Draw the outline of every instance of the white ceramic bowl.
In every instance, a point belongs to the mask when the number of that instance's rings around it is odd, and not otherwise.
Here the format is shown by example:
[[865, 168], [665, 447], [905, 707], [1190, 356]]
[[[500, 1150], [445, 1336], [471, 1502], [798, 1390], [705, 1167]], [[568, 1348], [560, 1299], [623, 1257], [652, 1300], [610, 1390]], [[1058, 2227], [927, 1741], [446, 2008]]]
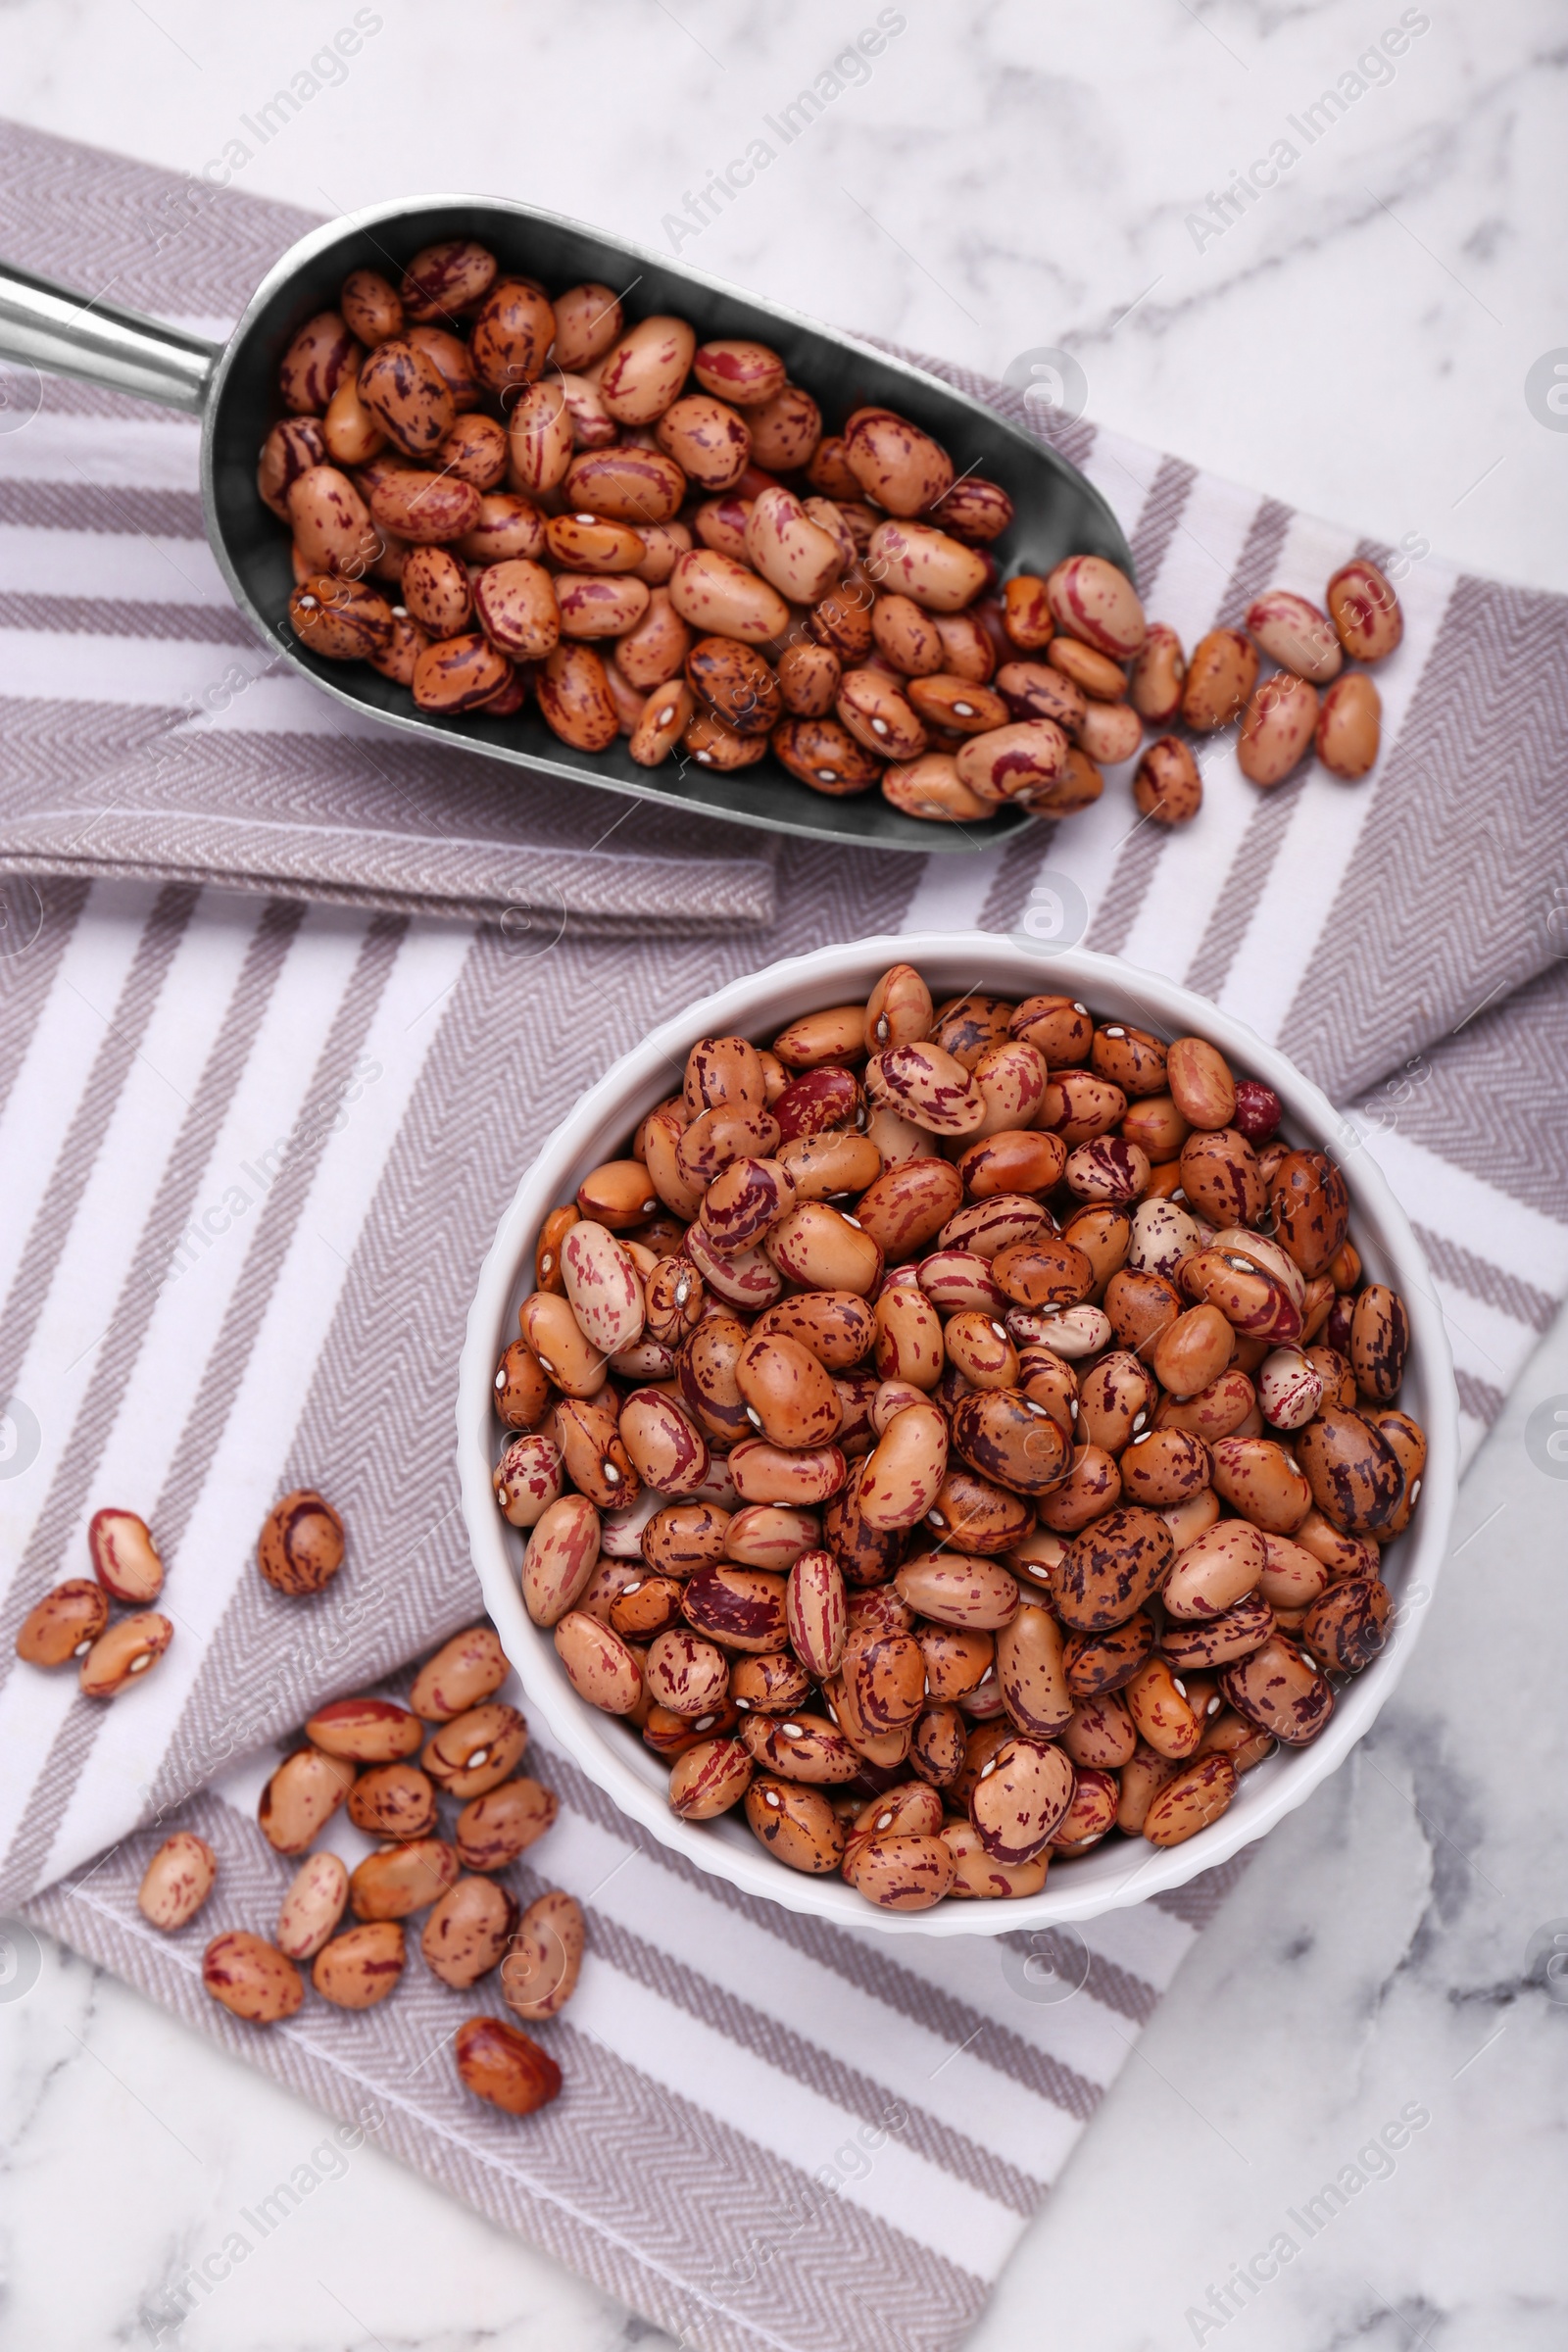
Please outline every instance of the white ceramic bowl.
[[[591, 1088], [546, 1143], [520, 1183], [483, 1268], [467, 1323], [457, 1408], [463, 1509], [487, 1606], [533, 1707], [555, 1741], [632, 1818], [698, 1866], [756, 1895], [852, 1927], [894, 1934], [993, 1936], [1085, 1919], [1180, 1886], [1262, 1835], [1328, 1778], [1371, 1725], [1401, 1674], [1446, 1555], [1456, 1482], [1456, 1417], [1448, 1344], [1420, 1248], [1379, 1170], [1324, 1096], [1241, 1023], [1178, 985], [1116, 959], [1077, 951], [1046, 955], [995, 934], [973, 933], [892, 936], [822, 949], [736, 981], [658, 1027]], [[877, 1911], [837, 1877], [807, 1877], [775, 1862], [734, 1814], [704, 1825], [680, 1821], [666, 1805], [667, 1769], [627, 1726], [580, 1701], [564, 1679], [549, 1633], [532, 1624], [520, 1601], [518, 1571], [524, 1538], [499, 1516], [490, 1482], [499, 1435], [492, 1408], [494, 1364], [516, 1331], [516, 1307], [532, 1286], [532, 1250], [542, 1220], [599, 1161], [618, 1154], [643, 1113], [669, 1093], [692, 1041], [703, 1034], [743, 1033], [764, 1042], [801, 1012], [865, 998], [879, 973], [899, 959], [914, 963], [939, 997], [983, 987], [1013, 999], [1050, 991], [1077, 995], [1099, 1015], [1120, 1017], [1167, 1036], [1197, 1032], [1216, 1042], [1237, 1069], [1273, 1086], [1285, 1105], [1285, 1132], [1295, 1143], [1331, 1149], [1344, 1166], [1351, 1197], [1351, 1231], [1369, 1273], [1401, 1292], [1411, 1319], [1411, 1363], [1400, 1401], [1426, 1428], [1430, 1448], [1419, 1507], [1409, 1532], [1384, 1555], [1396, 1605], [1387, 1647], [1372, 1666], [1340, 1689], [1328, 1729], [1306, 1749], [1278, 1753], [1245, 1776], [1230, 1810], [1196, 1838], [1167, 1850], [1114, 1838], [1079, 1859], [1054, 1865], [1041, 1894], [1011, 1901], [948, 1900], [921, 1914]]]

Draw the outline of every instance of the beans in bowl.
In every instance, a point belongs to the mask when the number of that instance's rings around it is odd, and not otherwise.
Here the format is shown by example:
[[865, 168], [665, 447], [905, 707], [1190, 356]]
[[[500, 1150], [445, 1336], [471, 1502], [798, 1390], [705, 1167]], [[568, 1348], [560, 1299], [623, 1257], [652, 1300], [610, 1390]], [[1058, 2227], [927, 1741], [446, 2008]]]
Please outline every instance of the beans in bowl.
[[1023, 1896], [1110, 1835], [1175, 1845], [1219, 1817], [1250, 1767], [1323, 1731], [1340, 1682], [1379, 1654], [1391, 1609], [1380, 1554], [1417, 1508], [1426, 1439], [1398, 1403], [1409, 1327], [1398, 1295], [1363, 1275], [1343, 1174], [1328, 1155], [1283, 1139], [1279, 1099], [1198, 1035], [1166, 1041], [1061, 996], [933, 998], [918, 971], [897, 964], [860, 1003], [806, 1013], [762, 1046], [737, 1036], [699, 1038], [675, 1093], [545, 1221], [518, 1331], [496, 1370], [498, 1507], [525, 1535], [521, 1595], [580, 1697], [623, 1719], [669, 1767], [670, 1807], [696, 1822], [735, 1809], [784, 1867], [842, 1875], [872, 1904], [916, 1911], [945, 1898]]

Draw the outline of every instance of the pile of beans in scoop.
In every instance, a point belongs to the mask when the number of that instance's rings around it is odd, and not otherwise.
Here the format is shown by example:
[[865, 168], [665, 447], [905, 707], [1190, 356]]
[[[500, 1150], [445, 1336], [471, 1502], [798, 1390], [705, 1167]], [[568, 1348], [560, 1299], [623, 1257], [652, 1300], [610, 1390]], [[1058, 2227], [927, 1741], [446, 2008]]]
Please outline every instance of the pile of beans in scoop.
[[623, 734], [634, 761], [740, 770], [772, 754], [797, 780], [830, 797], [876, 790], [905, 813], [941, 822], [981, 822], [1006, 802], [1056, 818], [1100, 797], [1102, 763], [1128, 760], [1144, 740], [1126, 664], [1145, 647], [1146, 619], [1130, 580], [1102, 558], [1078, 556], [1002, 586], [998, 543], [1014, 513], [1002, 486], [956, 469], [932, 437], [889, 409], [861, 408], [831, 434], [808, 389], [789, 382], [780, 356], [755, 339], [699, 340], [679, 317], [626, 318], [612, 288], [588, 282], [549, 296], [537, 281], [504, 273], [482, 244], [456, 239], [416, 253], [397, 281], [364, 269], [294, 338], [279, 372], [284, 416], [266, 437], [258, 493], [293, 536], [292, 629], [326, 660], [368, 662], [430, 713], [510, 716], [532, 696], [546, 726], [578, 752], [602, 752]]
[[918, 971], [898, 964], [858, 1003], [806, 1014], [762, 1046], [733, 1035], [697, 1041], [676, 1093], [544, 1223], [519, 1331], [496, 1371], [498, 1506], [526, 1535], [521, 1594], [580, 1697], [625, 1720], [670, 1768], [669, 1805], [696, 1822], [735, 1809], [782, 1865], [843, 1876], [871, 1903], [894, 1909], [1039, 1891], [1049, 1870], [1117, 1834], [1172, 1846], [1218, 1817], [1250, 1767], [1323, 1731], [1341, 1679], [1379, 1653], [1391, 1608], [1379, 1556], [1416, 1508], [1426, 1441], [1397, 1403], [1409, 1334], [1398, 1295], [1361, 1274], [1343, 1175], [1327, 1155], [1281, 1139], [1279, 1099], [1197, 1035], [1164, 1041], [1055, 994], [1013, 1003], [978, 991], [937, 1005]]

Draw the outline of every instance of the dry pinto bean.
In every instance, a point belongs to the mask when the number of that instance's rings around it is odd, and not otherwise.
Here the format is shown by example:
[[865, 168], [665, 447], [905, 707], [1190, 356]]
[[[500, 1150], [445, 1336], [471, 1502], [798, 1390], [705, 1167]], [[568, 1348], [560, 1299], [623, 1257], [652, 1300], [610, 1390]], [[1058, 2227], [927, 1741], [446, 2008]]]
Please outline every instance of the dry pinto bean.
[[79, 1659], [78, 1680], [80, 1690], [89, 1697], [111, 1699], [146, 1676], [169, 1647], [174, 1628], [168, 1616], [145, 1610], [122, 1618], [98, 1635]]
[[402, 338], [390, 338], [375, 347], [358, 372], [359, 398], [393, 444], [407, 456], [416, 458], [433, 455], [452, 428], [457, 412], [452, 392], [439, 367], [428, 352]]
[[1243, 718], [1237, 749], [1238, 763], [1244, 776], [1258, 786], [1271, 787], [1281, 782], [1298, 766], [1312, 744], [1320, 713], [1316, 689], [1289, 670], [1280, 670], [1266, 678], [1253, 691]]
[[308, 1740], [325, 1753], [363, 1762], [383, 1763], [405, 1759], [416, 1751], [424, 1738], [418, 1716], [393, 1700], [372, 1696], [336, 1700], [316, 1711], [305, 1727]]
[[1260, 1529], [1272, 1534], [1291, 1535], [1299, 1527], [1314, 1497], [1308, 1481], [1284, 1447], [1273, 1440], [1236, 1435], [1218, 1441], [1211, 1449], [1213, 1487], [1223, 1499]]
[[633, 630], [646, 612], [651, 593], [646, 584], [635, 577], [577, 572], [559, 572], [553, 582], [563, 637], [577, 640], [616, 638]]
[[[1404, 1473], [1396, 1453], [1382, 1433], [1358, 1413], [1326, 1404], [1319, 1416], [1297, 1435], [1297, 1451], [1312, 1502], [1335, 1529], [1353, 1537], [1375, 1536], [1387, 1529], [1404, 1496]], [[1280, 1533], [1295, 1534], [1305, 1516], [1305, 1505], [1294, 1526], [1280, 1529]]]
[[842, 663], [829, 648], [807, 642], [786, 646], [779, 655], [776, 671], [781, 700], [787, 712], [800, 716], [822, 718], [833, 709], [842, 675]]
[[1368, 1284], [1356, 1298], [1351, 1323], [1350, 1358], [1358, 1389], [1370, 1402], [1387, 1404], [1398, 1394], [1409, 1348], [1409, 1319], [1399, 1295], [1381, 1284]]
[[137, 1905], [144, 1918], [162, 1933], [172, 1933], [188, 1924], [206, 1902], [218, 1878], [218, 1859], [207, 1842], [189, 1831], [179, 1831], [165, 1839], [151, 1858], [138, 1888]]
[[1071, 636], [1119, 661], [1137, 655], [1145, 640], [1147, 625], [1140, 601], [1127, 575], [1103, 558], [1083, 555], [1070, 557], [1055, 565], [1046, 580], [1047, 600], [1059, 626]]
[[40, 1667], [52, 1667], [85, 1655], [106, 1627], [109, 1617], [109, 1596], [101, 1585], [93, 1580], [72, 1579], [53, 1589], [29, 1611], [16, 1637], [16, 1654], [25, 1662]]
[[947, 1469], [949, 1434], [946, 1415], [934, 1404], [913, 1404], [899, 1412], [879, 1441], [860, 1475], [856, 1497], [857, 1511], [870, 1529], [884, 1532], [914, 1526], [935, 1503]]
[[1382, 660], [1397, 648], [1402, 639], [1403, 621], [1397, 595], [1384, 573], [1369, 559], [1355, 559], [1341, 567], [1328, 582], [1325, 601], [1341, 645], [1352, 658], [1369, 663]]
[[466, 1989], [501, 1962], [519, 1923], [518, 1903], [510, 1892], [487, 1878], [469, 1877], [459, 1880], [434, 1905], [420, 1935], [420, 1953], [431, 1973], [453, 1988]]
[[1054, 1837], [1070, 1804], [1074, 1783], [1073, 1765], [1058, 1746], [1029, 1736], [1016, 1735], [1004, 1740], [982, 1768], [970, 1800], [970, 1820], [987, 1854], [1005, 1865], [1023, 1864], [1035, 1858]]
[[859, 1894], [880, 1908], [904, 1912], [923, 1910], [940, 1901], [952, 1886], [956, 1867], [953, 1853], [940, 1835], [883, 1835], [874, 1832], [854, 1840], [844, 1859], [844, 1876]]
[[332, 1936], [348, 1902], [350, 1882], [347, 1867], [337, 1855], [322, 1851], [308, 1855], [292, 1881], [279, 1912], [276, 1934], [277, 1948], [295, 1962], [314, 1958]]
[[1343, 650], [1330, 619], [1304, 597], [1276, 588], [1253, 602], [1247, 612], [1245, 625], [1266, 655], [1285, 669], [1315, 685], [1324, 685], [1338, 676], [1343, 664]]
[[763, 645], [783, 635], [789, 624], [789, 610], [779, 592], [741, 564], [705, 547], [679, 557], [669, 580], [668, 593], [675, 612], [695, 629], [754, 645]]
[[1165, 623], [1150, 622], [1144, 645], [1134, 662], [1128, 689], [1129, 701], [1142, 718], [1152, 726], [1166, 727], [1179, 713], [1186, 675], [1186, 659], [1177, 633]]
[[1213, 1753], [1204, 1756], [1165, 1783], [1151, 1799], [1143, 1817], [1143, 1834], [1149, 1841], [1160, 1847], [1180, 1843], [1216, 1820], [1234, 1798], [1237, 1783], [1237, 1768], [1228, 1755]]
[[552, 654], [558, 643], [562, 626], [552, 577], [538, 564], [519, 558], [489, 565], [474, 583], [473, 600], [481, 626], [496, 646], [518, 660], [537, 660]]
[[597, 371], [599, 394], [608, 412], [618, 423], [635, 426], [651, 424], [672, 405], [691, 368], [696, 346], [695, 332], [680, 318], [657, 316], [646, 318], [623, 334], [611, 350]]
[[527, 1746], [528, 1726], [519, 1712], [504, 1702], [490, 1701], [468, 1710], [440, 1728], [425, 1744], [420, 1760], [425, 1772], [448, 1793], [464, 1800], [483, 1793], [510, 1777]]
[[1381, 732], [1381, 700], [1374, 682], [1359, 671], [1338, 680], [1323, 697], [1315, 733], [1315, 748], [1318, 759], [1331, 773], [1345, 780], [1356, 781], [1377, 762]]
[[1019, 1731], [1049, 1739], [1060, 1735], [1072, 1717], [1073, 1703], [1066, 1681], [1063, 1637], [1059, 1624], [1047, 1608], [1025, 1604], [997, 1635], [996, 1657], [997, 1681], [1007, 1717]]
[[1191, 749], [1181, 738], [1166, 734], [1148, 746], [1141, 758], [1133, 780], [1133, 797], [1140, 813], [1157, 823], [1173, 827], [1190, 822], [1197, 814], [1202, 803], [1202, 779]]
[[619, 721], [599, 656], [586, 644], [562, 642], [551, 651], [538, 676], [537, 689], [540, 711], [553, 732], [574, 748], [593, 751], [605, 749], [619, 733]]
[[97, 1581], [112, 1598], [143, 1607], [158, 1597], [164, 1579], [163, 1562], [149, 1528], [135, 1512], [108, 1507], [92, 1514], [87, 1533], [88, 1551]]
[[733, 485], [746, 470], [751, 455], [751, 434], [740, 413], [718, 398], [700, 392], [676, 399], [658, 419], [656, 436], [660, 448], [678, 465], [689, 479], [707, 491], [721, 491]]
[[555, 335], [552, 358], [557, 368], [573, 371], [588, 366], [611, 349], [624, 331], [620, 301], [611, 287], [593, 280], [569, 288], [554, 300]]
[[332, 1938], [316, 1957], [311, 1978], [316, 1991], [335, 2006], [359, 2011], [377, 2005], [396, 1988], [406, 1962], [405, 1933], [399, 1921], [379, 1921], [359, 1925]]
[[1359, 1578], [1337, 1584], [1308, 1609], [1301, 1633], [1311, 1654], [1337, 1671], [1358, 1673], [1382, 1651], [1393, 1598], [1387, 1586], [1378, 1578]]
[[799, 499], [780, 484], [763, 489], [753, 503], [743, 533], [746, 558], [768, 584], [795, 605], [815, 605], [825, 596], [846, 568], [846, 551], [832, 533], [813, 520]]
[[1288, 1745], [1307, 1744], [1324, 1727], [1334, 1706], [1333, 1689], [1301, 1647], [1288, 1637], [1277, 1633], [1257, 1649], [1223, 1670], [1219, 1687], [1229, 1703], [1245, 1720]]
[[1182, 720], [1195, 733], [1209, 732], [1242, 715], [1256, 680], [1259, 662], [1256, 647], [1238, 629], [1219, 628], [1206, 634], [1195, 648], [1187, 670], [1181, 706]]
[[932, 675], [944, 669], [944, 649], [935, 618], [907, 597], [892, 594], [878, 597], [871, 613], [872, 634], [879, 652], [892, 667], [910, 679]]
[[555, 2059], [524, 2034], [490, 2015], [466, 2020], [453, 2038], [459, 2079], [471, 2093], [512, 2116], [523, 2116], [534, 2112], [558, 2097], [562, 2084], [561, 2069]]
[[731, 1648], [758, 1653], [783, 1649], [787, 1637], [784, 1578], [776, 1573], [721, 1562], [709, 1562], [696, 1569], [684, 1587], [683, 1607], [688, 1623], [701, 1634]]
[[933, 508], [953, 486], [955, 468], [949, 456], [926, 434], [891, 410], [865, 409], [855, 412], [846, 423], [843, 436], [845, 461], [866, 497], [891, 514], [907, 518]]
[[538, 559], [546, 552], [544, 515], [529, 501], [511, 492], [491, 491], [480, 495], [478, 518], [473, 527], [452, 542], [454, 552], [467, 563], [481, 567], [510, 561]]
[[741, 1726], [742, 1746], [758, 1767], [791, 1781], [816, 1786], [838, 1785], [858, 1777], [862, 1760], [842, 1734], [825, 1716], [759, 1712], [746, 1714]]
[[770, 1776], [755, 1777], [744, 1795], [746, 1818], [755, 1835], [787, 1866], [815, 1876], [837, 1870], [845, 1847], [845, 1831], [827, 1798], [816, 1789]]
[[304, 1983], [292, 1960], [258, 1936], [245, 1931], [229, 1930], [215, 1937], [204, 1952], [202, 1972], [203, 1988], [232, 2014], [249, 2023], [268, 2026], [296, 2014], [304, 1999]]
[[355, 379], [365, 356], [343, 317], [338, 312], [326, 311], [317, 315], [299, 329], [286, 351], [279, 371], [279, 387], [285, 407], [297, 416], [319, 416], [325, 411], [341, 382]]
[[506, 1868], [552, 1826], [560, 1808], [555, 1794], [528, 1777], [510, 1780], [469, 1801], [456, 1819], [454, 1838], [459, 1859], [466, 1870], [486, 1872]]
[[767, 662], [752, 646], [724, 636], [702, 637], [687, 653], [685, 667], [687, 681], [709, 710], [744, 737], [766, 735], [779, 721], [782, 709], [777, 680]]
[[692, 371], [707, 391], [746, 409], [770, 401], [785, 386], [786, 372], [783, 361], [763, 344], [752, 340], [723, 338], [706, 342], [693, 353]]
[[868, 789], [876, 782], [879, 770], [876, 759], [838, 721], [826, 718], [785, 717], [774, 727], [770, 740], [772, 751], [789, 772], [812, 788], [841, 798]]
[[1277, 1240], [1305, 1275], [1313, 1276], [1325, 1270], [1346, 1240], [1348, 1222], [1348, 1196], [1343, 1175], [1324, 1152], [1310, 1151], [1288, 1152], [1273, 1172], [1268, 1189]]
[[471, 619], [473, 609], [466, 571], [461, 563], [440, 546], [416, 545], [412, 548], [403, 568], [401, 587], [405, 609], [415, 621], [434, 638], [450, 638], [465, 630]]
[[914, 760], [927, 750], [926, 729], [906, 699], [891, 678], [870, 669], [852, 669], [844, 674], [835, 707], [839, 720], [862, 747], [878, 756], [900, 760]]
[[461, 1874], [456, 1848], [439, 1838], [428, 1838], [384, 1846], [365, 1858], [354, 1870], [349, 1881], [349, 1902], [357, 1918], [367, 1920], [403, 1919], [428, 1906], [449, 1888]]
[[482, 634], [470, 633], [434, 643], [421, 652], [416, 663], [413, 688], [416, 705], [423, 710], [452, 715], [475, 709], [493, 700], [513, 676], [510, 662]]
[[493, 1627], [482, 1624], [452, 1637], [420, 1669], [410, 1691], [410, 1706], [425, 1722], [447, 1722], [490, 1696], [505, 1681], [510, 1668]]
[[431, 1833], [436, 1825], [435, 1787], [426, 1774], [407, 1762], [377, 1765], [360, 1776], [349, 1792], [347, 1814], [356, 1827], [380, 1839], [416, 1838]]
[[295, 1751], [275, 1770], [264, 1788], [258, 1807], [258, 1821], [267, 1839], [281, 1854], [303, 1853], [345, 1800], [357, 1778], [354, 1763], [307, 1745]]

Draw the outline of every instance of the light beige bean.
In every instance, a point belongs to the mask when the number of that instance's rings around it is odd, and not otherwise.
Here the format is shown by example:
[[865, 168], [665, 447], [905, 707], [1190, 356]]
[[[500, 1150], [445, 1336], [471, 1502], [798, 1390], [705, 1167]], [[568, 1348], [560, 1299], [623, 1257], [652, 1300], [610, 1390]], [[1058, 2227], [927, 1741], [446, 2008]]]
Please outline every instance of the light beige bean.
[[297, 2013], [304, 1999], [304, 1982], [293, 1962], [254, 1934], [230, 1930], [215, 1937], [204, 1953], [202, 1979], [205, 1991], [234, 2015], [249, 2023], [264, 2025], [279, 2022]]
[[357, 1777], [354, 1763], [307, 1745], [295, 1750], [273, 1773], [263, 1790], [258, 1809], [258, 1823], [273, 1849], [286, 1855], [303, 1853], [343, 1803]]
[[185, 1926], [203, 1906], [212, 1890], [218, 1875], [218, 1858], [205, 1840], [188, 1831], [178, 1831], [163, 1841], [149, 1862], [138, 1890], [137, 1907], [152, 1926], [164, 1933], [172, 1933]]
[[314, 1958], [331, 1937], [346, 1907], [349, 1894], [349, 1872], [341, 1858], [327, 1850], [308, 1855], [290, 1885], [279, 1912], [276, 1934], [277, 1948], [294, 1962]]
[[1144, 644], [1148, 627], [1141, 603], [1127, 575], [1103, 558], [1087, 555], [1071, 556], [1054, 567], [1045, 585], [1053, 614], [1063, 630], [1118, 662], [1135, 656]]
[[1287, 590], [1273, 589], [1251, 604], [1244, 623], [1264, 653], [1284, 668], [1314, 685], [1325, 685], [1340, 674], [1345, 656], [1334, 628], [1327, 616], [1306, 599]]
[[696, 335], [683, 319], [654, 315], [626, 331], [610, 351], [597, 372], [599, 395], [611, 416], [623, 425], [648, 425], [662, 416], [674, 402], [690, 370], [696, 347]]
[[[940, 1624], [968, 1629], [993, 1630], [1007, 1626], [1018, 1612], [1020, 1595], [1016, 1581], [1001, 1561], [956, 1552], [925, 1554], [906, 1563], [896, 1574], [896, 1588], [906, 1604], [920, 1616]], [[901, 1414], [893, 1426], [896, 1431], [908, 1414]]]
[[985, 589], [987, 577], [986, 562], [972, 549], [932, 526], [905, 520], [889, 520], [876, 525], [866, 554], [872, 576], [887, 591], [902, 594], [928, 612], [957, 613]]
[[736, 638], [745, 644], [760, 645], [782, 636], [789, 625], [789, 608], [777, 590], [741, 564], [710, 549], [701, 547], [679, 558], [669, 579], [668, 592], [673, 611], [685, 621], [703, 633]]

